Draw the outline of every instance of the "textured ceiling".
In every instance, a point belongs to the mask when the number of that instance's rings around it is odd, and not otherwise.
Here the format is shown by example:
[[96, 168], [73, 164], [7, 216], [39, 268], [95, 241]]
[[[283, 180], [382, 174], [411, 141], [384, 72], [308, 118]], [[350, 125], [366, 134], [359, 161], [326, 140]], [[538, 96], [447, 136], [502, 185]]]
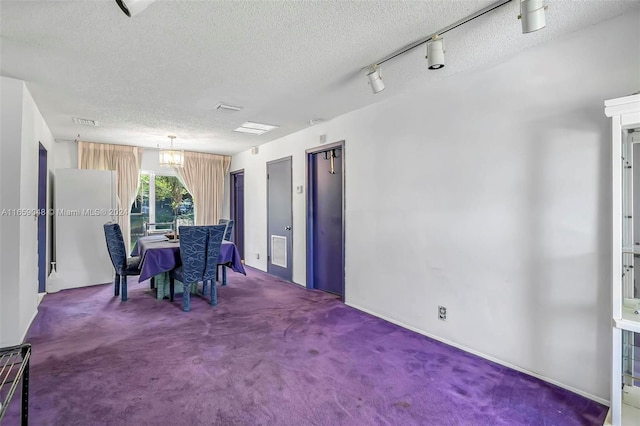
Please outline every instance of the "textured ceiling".
[[[168, 146], [167, 134], [177, 134], [176, 146], [185, 149], [230, 155], [308, 127], [310, 119], [329, 119], [409, 90], [416, 84], [434, 84], [450, 75], [488, 66], [528, 48], [640, 7], [640, 1], [622, 0], [547, 0], [547, 28], [524, 36], [516, 17], [520, 8], [516, 0], [446, 34], [446, 67], [439, 71], [427, 71], [424, 45], [391, 60], [381, 67], [387, 90], [373, 96], [362, 68], [398, 49], [424, 37], [488, 5], [494, 1], [176, 1], [158, 0], [132, 19], [124, 15], [113, 0], [89, 1], [0, 1], [0, 6], [0, 75], [25, 80], [55, 138], [74, 139], [79, 133], [82, 140], [137, 145], [147, 147]], [[279, 125], [278, 129], [260, 136], [233, 132], [244, 120]], [[241, 112], [223, 112], [214, 108], [221, 102], [245, 107]], [[74, 124], [73, 117], [97, 120], [100, 126], [95, 128]], [[548, 64], [541, 64], [541, 74]]]

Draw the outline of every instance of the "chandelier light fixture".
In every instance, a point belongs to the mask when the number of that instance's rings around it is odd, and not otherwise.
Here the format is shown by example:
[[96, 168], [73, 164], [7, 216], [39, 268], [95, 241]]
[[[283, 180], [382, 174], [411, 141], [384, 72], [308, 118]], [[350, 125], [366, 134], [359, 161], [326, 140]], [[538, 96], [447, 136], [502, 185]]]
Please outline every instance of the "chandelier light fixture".
[[184, 167], [184, 151], [174, 149], [173, 142], [176, 136], [172, 135], [167, 136], [171, 139], [170, 149], [161, 149], [159, 152], [159, 162], [160, 166], [175, 167]]

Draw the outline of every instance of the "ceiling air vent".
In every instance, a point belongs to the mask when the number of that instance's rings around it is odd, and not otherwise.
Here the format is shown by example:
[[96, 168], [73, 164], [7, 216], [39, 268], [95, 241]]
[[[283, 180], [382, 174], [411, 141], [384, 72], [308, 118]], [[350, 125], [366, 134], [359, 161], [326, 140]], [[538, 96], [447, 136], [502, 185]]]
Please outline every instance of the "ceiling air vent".
[[222, 103], [220, 103], [216, 105], [216, 110], [221, 111], [228, 111], [235, 112], [240, 111], [244, 108], [238, 106], [234, 106]]
[[94, 120], [80, 118], [74, 117], [73, 120], [73, 122], [77, 124], [95, 127], [98, 127], [98, 122]]

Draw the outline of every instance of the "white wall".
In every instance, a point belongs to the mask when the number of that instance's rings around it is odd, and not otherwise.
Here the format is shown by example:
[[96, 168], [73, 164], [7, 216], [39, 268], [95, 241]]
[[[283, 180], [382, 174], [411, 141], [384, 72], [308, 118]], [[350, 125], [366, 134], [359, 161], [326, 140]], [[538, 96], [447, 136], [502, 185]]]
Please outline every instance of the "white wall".
[[54, 147], [54, 153], [56, 168], [62, 168], [66, 169], [70, 168], [74, 168], [74, 169], [78, 167], [78, 146], [76, 142], [70, 141], [63, 141], [59, 142], [55, 142]]
[[[1, 77], [2, 107], [1, 115], [2, 139], [0, 146], [2, 151], [2, 190], [0, 197], [2, 204], [1, 209], [21, 209], [25, 211], [33, 211], [37, 208], [39, 141], [51, 154], [53, 146], [53, 138], [25, 84], [19, 80]], [[0, 328], [0, 347], [20, 343], [37, 312], [38, 288], [37, 219], [33, 216], [19, 216], [7, 214], [0, 218], [3, 237], [0, 241], [2, 272], [0, 276], [0, 307], [2, 308]], [[54, 155], [48, 154], [48, 173], [50, 177], [54, 166]], [[47, 266], [50, 258], [50, 226], [47, 238]]]
[[[0, 97], [1, 101], [0, 114], [0, 149], [2, 153], [0, 171], [0, 211], [20, 209], [20, 191], [19, 180], [21, 164], [22, 99], [23, 85], [21, 81], [0, 77]], [[20, 285], [19, 287], [20, 271], [16, 267], [19, 263], [20, 220], [18, 216], [12, 215], [1, 215], [0, 220], [0, 229], [2, 229], [2, 239], [0, 239], [0, 262], [1, 266], [0, 283], [0, 347], [6, 346], [17, 343], [20, 324], [20, 306], [16, 301], [20, 300]]]
[[[317, 146], [320, 134], [326, 134], [328, 143], [345, 139], [346, 231], [346, 303], [500, 362], [531, 373], [601, 401], [609, 400], [610, 324], [610, 176], [609, 123], [603, 112], [603, 101], [640, 90], [640, 15], [634, 12], [521, 53], [491, 68], [453, 75], [435, 87], [416, 85], [414, 93], [404, 94], [262, 146], [255, 157], [247, 151], [234, 156], [230, 170], [245, 169], [246, 237], [246, 263], [266, 271], [266, 161], [293, 155], [293, 186], [304, 184], [304, 194], [293, 194], [294, 282], [305, 283], [305, 148]], [[437, 321], [437, 305], [448, 307], [448, 321]]]

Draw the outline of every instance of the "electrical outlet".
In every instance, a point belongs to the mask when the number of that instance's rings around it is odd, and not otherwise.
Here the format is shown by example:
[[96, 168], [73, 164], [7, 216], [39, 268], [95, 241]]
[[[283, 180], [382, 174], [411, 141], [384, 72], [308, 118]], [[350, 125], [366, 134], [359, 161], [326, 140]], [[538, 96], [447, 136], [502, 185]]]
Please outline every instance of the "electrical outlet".
[[443, 321], [446, 321], [447, 313], [447, 308], [443, 306], [438, 306], [438, 318]]

